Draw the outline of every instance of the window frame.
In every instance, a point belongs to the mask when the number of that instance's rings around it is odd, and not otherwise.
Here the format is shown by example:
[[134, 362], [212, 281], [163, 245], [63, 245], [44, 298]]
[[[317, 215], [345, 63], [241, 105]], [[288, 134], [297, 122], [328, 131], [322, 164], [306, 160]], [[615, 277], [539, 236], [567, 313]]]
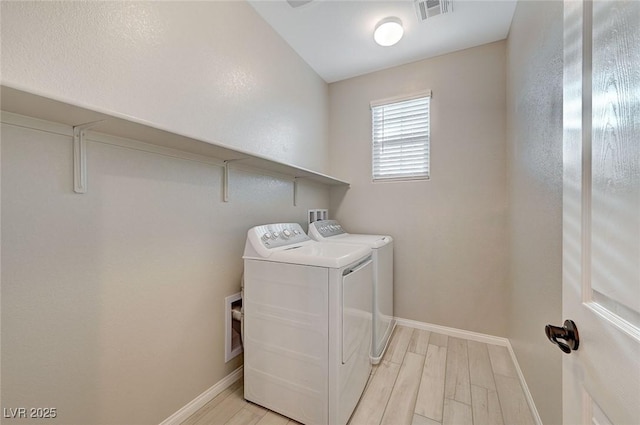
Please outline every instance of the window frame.
[[[370, 102], [371, 120], [371, 174], [372, 182], [376, 183], [391, 182], [426, 181], [431, 179], [430, 159], [431, 143], [431, 104], [432, 94], [431, 90], [426, 90], [407, 95], [397, 96], [378, 100]], [[374, 108], [424, 98], [428, 98], [427, 109], [427, 122], [426, 127], [427, 131], [426, 140], [426, 175], [412, 175], [385, 177], [376, 177], [375, 173], [376, 167], [376, 151], [375, 130], [376, 126]]]

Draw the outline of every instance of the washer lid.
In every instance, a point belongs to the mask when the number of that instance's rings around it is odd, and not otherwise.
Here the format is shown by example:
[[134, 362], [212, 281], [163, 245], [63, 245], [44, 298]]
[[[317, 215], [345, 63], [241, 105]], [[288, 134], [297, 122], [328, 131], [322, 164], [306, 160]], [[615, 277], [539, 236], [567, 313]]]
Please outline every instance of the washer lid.
[[314, 241], [310, 241], [298, 246], [292, 246], [285, 250], [278, 250], [272, 253], [266, 260], [278, 262], [332, 268], [341, 268], [351, 264], [360, 260], [371, 254], [371, 248], [364, 245], [345, 244], [337, 243], [322, 243]]
[[298, 223], [278, 223], [258, 226], [248, 231], [243, 258], [323, 267], [338, 268], [344, 267], [365, 257], [371, 253], [371, 249], [366, 246], [360, 245], [333, 243], [321, 243], [311, 240], [302, 230]]

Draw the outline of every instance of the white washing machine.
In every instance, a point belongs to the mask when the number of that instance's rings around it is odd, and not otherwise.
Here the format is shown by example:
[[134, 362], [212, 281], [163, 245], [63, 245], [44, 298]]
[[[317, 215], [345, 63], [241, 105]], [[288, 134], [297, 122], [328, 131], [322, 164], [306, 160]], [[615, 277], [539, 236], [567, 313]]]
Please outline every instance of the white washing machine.
[[311, 240], [297, 223], [282, 223], [258, 226], [249, 230], [244, 253], [244, 397], [248, 400], [307, 425], [345, 425], [363, 392], [371, 370], [371, 363], [369, 358], [372, 324], [371, 300], [373, 280], [372, 253], [370, 247], [335, 243], [321, 243]]
[[373, 364], [379, 363], [383, 356], [396, 323], [393, 312], [393, 240], [391, 236], [356, 234], [350, 234], [345, 232], [340, 224], [335, 220], [325, 220], [309, 223], [309, 236], [313, 239], [321, 242], [344, 243], [369, 246], [372, 250], [374, 275], [373, 308], [373, 320], [371, 358]]

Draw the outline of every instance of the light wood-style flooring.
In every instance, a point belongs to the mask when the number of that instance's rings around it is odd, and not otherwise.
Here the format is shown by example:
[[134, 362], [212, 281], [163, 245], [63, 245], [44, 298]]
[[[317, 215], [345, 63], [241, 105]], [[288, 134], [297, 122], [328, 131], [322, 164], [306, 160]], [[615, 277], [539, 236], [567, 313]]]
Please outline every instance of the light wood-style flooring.
[[[441, 334], [401, 326], [397, 326], [382, 362], [374, 368], [364, 393], [348, 425], [534, 425], [535, 421], [530, 411], [514, 365], [506, 347], [451, 337]], [[182, 425], [294, 425], [298, 423], [243, 399], [243, 388], [241, 380], [224, 391], [185, 421]]]

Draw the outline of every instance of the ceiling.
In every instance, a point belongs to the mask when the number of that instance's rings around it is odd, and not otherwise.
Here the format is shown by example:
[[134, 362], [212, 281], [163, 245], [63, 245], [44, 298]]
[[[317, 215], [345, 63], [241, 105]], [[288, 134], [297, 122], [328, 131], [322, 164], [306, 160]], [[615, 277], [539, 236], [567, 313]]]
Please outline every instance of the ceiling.
[[[286, 0], [248, 0], [254, 8], [325, 81], [330, 83], [378, 70], [448, 53], [504, 39], [507, 37], [517, 0], [453, 0], [453, 12], [428, 18], [424, 21], [419, 20], [413, 0], [384, 1], [380, 0], [314, 0], [294, 9]], [[389, 16], [399, 17], [403, 23], [405, 34], [398, 44], [390, 47], [382, 47], [373, 42], [373, 30], [379, 21]]]

